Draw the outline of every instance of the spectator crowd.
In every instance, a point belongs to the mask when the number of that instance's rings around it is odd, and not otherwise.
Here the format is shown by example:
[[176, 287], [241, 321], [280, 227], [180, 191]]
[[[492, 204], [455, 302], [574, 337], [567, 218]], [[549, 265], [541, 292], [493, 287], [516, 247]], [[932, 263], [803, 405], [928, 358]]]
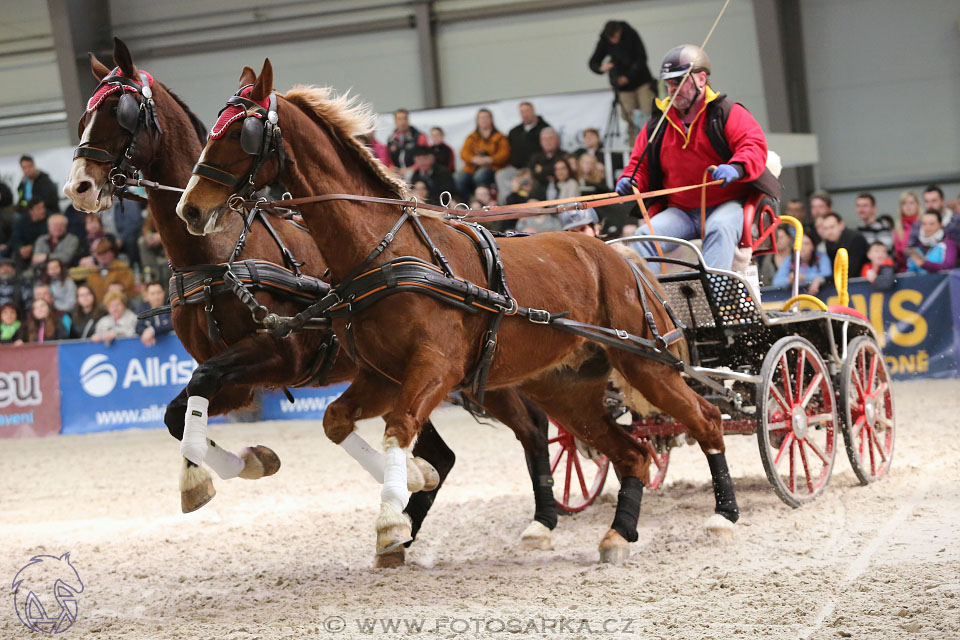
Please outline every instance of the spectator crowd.
[[[149, 212], [128, 200], [101, 214], [85, 214], [69, 206], [61, 213], [58, 186], [25, 154], [20, 161], [22, 179], [14, 192], [0, 181], [0, 342], [13, 344], [70, 339], [88, 339], [108, 343], [116, 338], [138, 336], [147, 346], [155, 343], [157, 337], [172, 330], [169, 313], [137, 321], [137, 312], [164, 305], [170, 269]], [[473, 129], [458, 152], [447, 144], [440, 126], [421, 131], [412, 125], [407, 109], [394, 111], [394, 129], [384, 145], [372, 135], [362, 138], [374, 155], [406, 181], [419, 200], [452, 206], [462, 202], [473, 209], [498, 204], [516, 204], [610, 192], [604, 167], [602, 138], [596, 129], [582, 130], [577, 150], [565, 152], [557, 132], [527, 101], [519, 104], [518, 123], [503, 134], [488, 109], [477, 111]], [[849, 228], [833, 209], [830, 195], [818, 190], [807, 201], [791, 200], [782, 204], [783, 212], [802, 220], [805, 231], [798, 274], [792, 259], [792, 230], [784, 225], [777, 232], [777, 252], [758, 261], [762, 284], [789, 287], [796, 278], [804, 291], [815, 294], [831, 279], [834, 258], [841, 247], [848, 251], [850, 277], [864, 277], [880, 289], [892, 287], [896, 273], [931, 273], [955, 268], [960, 240], [960, 213], [955, 202], [948, 206], [941, 188], [931, 184], [919, 195], [911, 191], [903, 192], [896, 215], [878, 213], [874, 195], [862, 192], [855, 201], [859, 225]], [[615, 205], [570, 216], [537, 216], [495, 224], [499, 231], [539, 232], [569, 230], [609, 238], [631, 235], [636, 229], [635, 206]]]
[[85, 214], [69, 206], [61, 213], [59, 209], [59, 190], [49, 175], [37, 168], [32, 157], [25, 155], [19, 159], [23, 177], [14, 193], [0, 182], [0, 344], [41, 343], [54, 340], [87, 339], [109, 343], [116, 338], [139, 336], [146, 346], [155, 344], [157, 336], [173, 331], [169, 313], [138, 321], [136, 313], [166, 303], [166, 283], [170, 270], [148, 212], [135, 203], [125, 202], [102, 214]]

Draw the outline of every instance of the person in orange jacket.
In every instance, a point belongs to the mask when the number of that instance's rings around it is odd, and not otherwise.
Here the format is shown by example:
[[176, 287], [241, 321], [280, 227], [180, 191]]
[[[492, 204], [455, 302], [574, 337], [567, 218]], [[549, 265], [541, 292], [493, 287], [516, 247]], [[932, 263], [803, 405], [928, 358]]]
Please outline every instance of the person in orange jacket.
[[468, 200], [477, 186], [483, 185], [489, 187], [495, 183], [495, 172], [507, 165], [510, 155], [510, 146], [507, 137], [498, 131], [494, 125], [492, 113], [487, 109], [480, 109], [477, 113], [475, 130], [465, 139], [460, 155], [465, 167], [455, 175], [458, 190], [462, 200]]

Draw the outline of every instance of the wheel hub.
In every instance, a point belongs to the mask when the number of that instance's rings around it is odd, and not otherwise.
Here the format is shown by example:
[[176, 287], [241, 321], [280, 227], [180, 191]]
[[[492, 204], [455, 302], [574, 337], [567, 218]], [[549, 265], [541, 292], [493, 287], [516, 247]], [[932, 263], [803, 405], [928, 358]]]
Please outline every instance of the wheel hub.
[[866, 422], [871, 426], [875, 426], [876, 422], [877, 413], [876, 408], [876, 402], [872, 397], [866, 400], [864, 407], [864, 411]]
[[804, 439], [808, 428], [808, 419], [803, 407], [797, 406], [792, 411], [792, 426], [795, 437], [799, 440]]

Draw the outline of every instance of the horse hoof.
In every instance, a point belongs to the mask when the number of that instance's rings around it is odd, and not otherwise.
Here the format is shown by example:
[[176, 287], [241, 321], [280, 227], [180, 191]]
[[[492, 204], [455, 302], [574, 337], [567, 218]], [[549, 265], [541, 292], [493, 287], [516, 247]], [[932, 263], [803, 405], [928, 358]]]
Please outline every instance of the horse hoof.
[[620, 565], [628, 559], [630, 554], [629, 543], [618, 533], [611, 528], [604, 537], [599, 546], [600, 562], [616, 565]]
[[424, 486], [419, 490], [424, 491], [431, 491], [437, 488], [440, 483], [440, 478], [439, 474], [432, 464], [423, 459], [418, 457], [413, 457], [413, 461], [420, 471], [424, 481]]
[[402, 545], [400, 548], [391, 552], [382, 554], [376, 555], [374, 559], [374, 568], [380, 569], [383, 568], [395, 568], [404, 566], [405, 562], [405, 549]]
[[551, 533], [547, 527], [538, 521], [534, 520], [525, 528], [521, 535], [521, 545], [523, 549], [532, 550], [549, 550], [552, 548]]
[[185, 463], [180, 476], [181, 508], [183, 513], [190, 513], [199, 509], [211, 501], [216, 494], [210, 475], [203, 467], [195, 466], [187, 466]]
[[425, 479], [415, 458], [411, 457], [406, 457], [407, 477], [407, 490], [412, 493], [415, 493], [423, 490], [425, 486]]
[[705, 527], [708, 532], [717, 538], [723, 540], [732, 540], [734, 536], [735, 527], [733, 523], [720, 514], [715, 513], [705, 522]]
[[383, 502], [376, 523], [377, 538], [376, 555], [389, 554], [401, 549], [408, 542], [412, 541], [411, 522], [407, 515], [399, 511], [391, 504]]
[[245, 448], [241, 451], [241, 457], [244, 462], [244, 468], [237, 476], [247, 479], [257, 479], [268, 476], [274, 475], [280, 468], [280, 462], [279, 458], [275, 452], [267, 447], [259, 445]]

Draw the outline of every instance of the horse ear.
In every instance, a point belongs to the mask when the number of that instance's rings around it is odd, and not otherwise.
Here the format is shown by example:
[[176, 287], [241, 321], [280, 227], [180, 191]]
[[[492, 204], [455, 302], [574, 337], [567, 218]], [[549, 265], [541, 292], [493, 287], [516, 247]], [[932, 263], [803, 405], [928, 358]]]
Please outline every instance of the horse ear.
[[125, 43], [120, 39], [115, 37], [114, 61], [120, 69], [124, 76], [133, 79], [137, 79], [139, 74], [137, 69], [133, 62], [132, 57]]
[[91, 70], [94, 76], [98, 81], [109, 75], [110, 71], [92, 52], [88, 52], [91, 66]]
[[243, 70], [239, 78], [239, 83], [238, 88], [248, 85], [254, 84], [256, 80], [256, 73], [252, 68], [248, 66], [244, 66]]
[[269, 58], [266, 58], [259, 76], [258, 76], [250, 95], [250, 98], [255, 101], [260, 101], [268, 97], [273, 90], [273, 71]]

